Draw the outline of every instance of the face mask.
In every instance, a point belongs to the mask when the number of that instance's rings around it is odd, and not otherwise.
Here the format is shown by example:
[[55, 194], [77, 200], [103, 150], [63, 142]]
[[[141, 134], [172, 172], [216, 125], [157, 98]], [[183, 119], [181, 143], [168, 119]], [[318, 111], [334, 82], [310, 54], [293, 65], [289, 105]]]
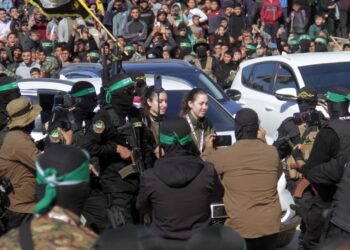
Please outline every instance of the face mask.
[[92, 97], [91, 96], [87, 97], [82, 97], [82, 101], [77, 104], [77, 108], [83, 110], [87, 112], [93, 112], [97, 104], [97, 98], [96, 96]]
[[126, 90], [118, 92], [112, 94], [112, 99], [111, 103], [113, 107], [117, 112], [119, 114], [123, 116], [125, 116], [129, 113], [131, 109], [133, 104], [133, 100], [134, 94], [130, 91], [124, 91]]
[[197, 48], [197, 52], [196, 50], [198, 57], [202, 58], [207, 56], [207, 52], [206, 48]]

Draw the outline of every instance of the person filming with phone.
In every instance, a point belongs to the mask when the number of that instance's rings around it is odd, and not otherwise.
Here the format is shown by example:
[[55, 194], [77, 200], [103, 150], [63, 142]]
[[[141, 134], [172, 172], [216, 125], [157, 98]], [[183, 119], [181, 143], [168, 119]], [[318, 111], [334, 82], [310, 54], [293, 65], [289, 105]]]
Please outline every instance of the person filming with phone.
[[237, 112], [235, 119], [235, 134], [237, 142], [230, 146], [215, 150], [213, 144], [214, 136], [209, 136], [202, 158], [214, 164], [216, 171], [221, 177], [221, 181], [224, 188], [224, 206], [228, 216], [225, 225], [230, 227], [237, 231], [240, 235], [246, 239], [247, 245], [247, 249], [251, 250], [260, 249], [270, 250], [275, 248], [276, 238], [280, 228], [280, 223], [281, 209], [277, 189], [278, 179], [282, 173], [282, 169], [278, 153], [275, 147], [268, 145], [260, 138], [263, 131], [259, 126], [259, 119], [257, 114], [253, 109], [244, 108]]

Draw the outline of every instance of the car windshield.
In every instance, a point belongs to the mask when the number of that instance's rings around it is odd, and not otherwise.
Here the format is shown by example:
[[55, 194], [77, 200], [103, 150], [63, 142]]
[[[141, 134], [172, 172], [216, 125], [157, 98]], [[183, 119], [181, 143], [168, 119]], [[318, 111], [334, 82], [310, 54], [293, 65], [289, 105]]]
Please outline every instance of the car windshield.
[[[209, 108], [206, 116], [213, 125], [216, 131], [234, 131], [234, 121], [233, 117], [229, 114], [215, 101], [209, 96], [209, 102], [208, 104]], [[167, 117], [177, 117], [180, 113], [182, 100], [187, 91], [167, 91], [168, 95], [168, 102]]]
[[328, 90], [335, 86], [350, 87], [350, 62], [341, 62], [339, 63], [334, 63], [322, 64], [299, 67], [302, 77], [306, 86], [309, 86], [315, 89], [317, 93], [321, 94], [325, 94]]

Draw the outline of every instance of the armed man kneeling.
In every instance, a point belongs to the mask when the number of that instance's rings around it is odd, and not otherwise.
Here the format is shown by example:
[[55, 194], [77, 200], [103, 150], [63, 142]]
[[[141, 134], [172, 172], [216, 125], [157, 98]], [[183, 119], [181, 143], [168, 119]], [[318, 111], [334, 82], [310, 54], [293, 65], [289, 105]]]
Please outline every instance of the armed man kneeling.
[[237, 142], [231, 146], [216, 150], [213, 149], [212, 143], [208, 142], [208, 146], [201, 157], [213, 163], [218, 174], [222, 176], [222, 183], [225, 189], [224, 198], [224, 206], [229, 217], [224, 224], [231, 227], [247, 240], [248, 249], [274, 249], [276, 235], [279, 231], [281, 210], [277, 189], [277, 183], [282, 171], [278, 153], [274, 147], [268, 145], [258, 138], [259, 126], [259, 120], [256, 112], [250, 109], [245, 108], [237, 112], [235, 120], [235, 134]]

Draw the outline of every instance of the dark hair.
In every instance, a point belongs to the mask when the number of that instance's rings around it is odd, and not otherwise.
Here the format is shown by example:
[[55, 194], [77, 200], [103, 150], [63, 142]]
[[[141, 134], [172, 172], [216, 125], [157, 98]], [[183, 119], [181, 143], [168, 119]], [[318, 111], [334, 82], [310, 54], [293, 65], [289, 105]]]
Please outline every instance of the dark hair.
[[7, 40], [10, 35], [15, 35], [17, 38], [17, 34], [15, 32], [11, 32], [7, 34]]
[[7, 13], [6, 9], [2, 8], [0, 8], [0, 12], [3, 11], [6, 13]]
[[[154, 96], [156, 93], [154, 87], [155, 86], [151, 86], [147, 88], [143, 97], [142, 96], [142, 100], [141, 104], [144, 109], [146, 115], [149, 115], [149, 112], [150, 108], [147, 102], [148, 99], [152, 100]], [[161, 93], [165, 92], [166, 94], [165, 90], [162, 88], [160, 93]]]
[[190, 91], [183, 97], [181, 111], [180, 115], [182, 116], [187, 114], [191, 109], [188, 105], [188, 102], [194, 102], [198, 95], [207, 95], [207, 94], [203, 89], [199, 88], [195, 88]]
[[40, 69], [36, 67], [35, 67], [30, 70], [30, 74], [35, 73], [33, 72], [37, 72], [40, 73]]

